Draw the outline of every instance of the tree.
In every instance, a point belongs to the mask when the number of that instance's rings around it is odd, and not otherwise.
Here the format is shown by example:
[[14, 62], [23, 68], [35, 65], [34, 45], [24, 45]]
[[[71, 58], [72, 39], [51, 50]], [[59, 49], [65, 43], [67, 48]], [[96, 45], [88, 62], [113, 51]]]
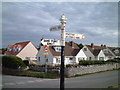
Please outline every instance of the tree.
[[76, 45], [81, 49], [82, 49], [84, 45], [81, 43]]

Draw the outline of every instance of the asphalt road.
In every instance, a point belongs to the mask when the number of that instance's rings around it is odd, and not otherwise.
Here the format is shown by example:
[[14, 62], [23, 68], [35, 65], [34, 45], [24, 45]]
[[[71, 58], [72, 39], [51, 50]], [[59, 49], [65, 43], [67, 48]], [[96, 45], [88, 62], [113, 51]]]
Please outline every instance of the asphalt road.
[[[108, 88], [108, 86], [115, 85], [119, 84], [118, 83], [118, 71], [110, 71], [108, 72], [99, 73], [95, 74], [82, 76], [74, 78], [66, 78], [65, 81], [65, 87], [68, 88]], [[60, 80], [58, 79], [43, 79], [39, 78], [25, 77], [21, 77], [13, 76], [3, 75], [2, 78], [3, 82], [2, 83], [3, 88], [59, 88], [59, 84]]]

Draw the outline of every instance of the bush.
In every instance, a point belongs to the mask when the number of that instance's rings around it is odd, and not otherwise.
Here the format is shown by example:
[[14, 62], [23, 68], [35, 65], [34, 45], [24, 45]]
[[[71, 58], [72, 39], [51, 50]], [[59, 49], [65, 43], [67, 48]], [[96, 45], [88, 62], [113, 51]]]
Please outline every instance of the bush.
[[83, 65], [90, 65], [101, 64], [105, 64], [105, 61], [101, 60], [82, 60], [78, 62], [80, 63], [78, 64]]
[[26, 66], [29, 66], [29, 61], [27, 60], [25, 60], [23, 61]]
[[105, 62], [114, 63], [120, 63], [120, 60], [118, 59], [110, 59], [112, 60], [108, 60]]
[[23, 63], [22, 59], [16, 56], [2, 56], [2, 66], [8, 68], [14, 69], [18, 69], [20, 67], [25, 67], [27, 66]]

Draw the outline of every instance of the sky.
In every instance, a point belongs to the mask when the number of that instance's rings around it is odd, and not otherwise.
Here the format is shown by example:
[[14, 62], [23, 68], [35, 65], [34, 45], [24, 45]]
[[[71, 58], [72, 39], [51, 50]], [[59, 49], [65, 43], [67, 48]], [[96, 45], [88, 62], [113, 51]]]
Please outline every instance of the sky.
[[2, 47], [7, 47], [7, 45], [25, 41], [31, 41], [33, 42], [35, 46], [39, 46], [41, 38], [54, 39], [60, 39], [60, 31], [50, 32], [50, 27], [58, 25], [60, 25], [60, 18], [63, 13], [67, 18], [66, 31], [67, 32], [79, 34], [83, 34], [85, 35], [85, 40], [66, 39], [67, 42], [72, 41], [73, 41], [79, 44], [81, 43], [84, 44], [89, 44], [93, 43], [96, 45], [100, 45], [102, 44], [108, 46], [118, 46], [118, 3], [116, 2], [3, 2], [2, 5]]

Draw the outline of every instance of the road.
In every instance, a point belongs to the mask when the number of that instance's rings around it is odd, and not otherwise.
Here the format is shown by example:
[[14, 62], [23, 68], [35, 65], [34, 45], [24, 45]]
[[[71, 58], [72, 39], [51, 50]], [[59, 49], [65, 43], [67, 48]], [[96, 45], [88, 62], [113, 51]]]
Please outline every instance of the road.
[[[118, 71], [108, 71], [110, 72], [105, 72], [94, 74], [88, 75], [72, 78], [66, 78], [65, 81], [65, 87], [68, 88], [107, 88], [109, 86], [113, 85], [117, 85], [118, 83]], [[26, 77], [22, 77], [12, 76], [4, 75], [2, 76], [3, 82], [3, 88], [59, 88], [59, 84], [60, 80], [58, 79], [44, 79], [38, 78]]]

